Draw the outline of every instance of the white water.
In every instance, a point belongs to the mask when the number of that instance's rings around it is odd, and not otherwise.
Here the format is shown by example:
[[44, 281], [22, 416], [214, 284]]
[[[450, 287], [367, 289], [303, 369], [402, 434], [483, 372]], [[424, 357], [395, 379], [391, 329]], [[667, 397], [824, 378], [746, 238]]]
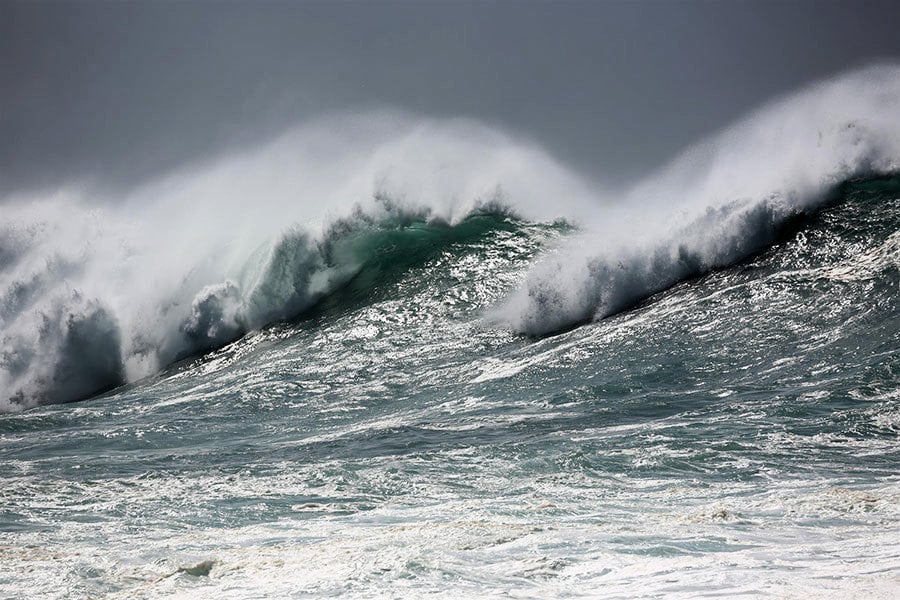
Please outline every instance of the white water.
[[294, 316], [358, 270], [358, 256], [332, 261], [323, 248], [334, 236], [385, 227], [412, 217], [455, 223], [482, 205], [501, 204], [529, 219], [570, 218], [584, 229], [577, 239], [535, 265], [522, 286], [488, 316], [493, 321], [533, 335], [550, 332], [585, 320], [602, 318], [682, 279], [736, 261], [769, 244], [783, 221], [822, 202], [831, 186], [853, 176], [897, 170], [900, 159], [900, 68], [878, 67], [846, 75], [766, 107], [715, 138], [689, 150], [665, 169], [616, 196], [573, 174], [533, 144], [471, 121], [433, 121], [392, 114], [334, 116], [303, 124], [268, 145], [183, 170], [135, 189], [109, 195], [78, 185], [48, 193], [24, 193], [3, 200], [0, 243], [0, 411], [76, 399], [112, 385], [150, 375], [184, 354], [221, 345], [268, 322]]
[[584, 321], [603, 318], [681, 280], [740, 260], [770, 244], [785, 221], [825, 202], [834, 186], [851, 178], [897, 171], [900, 166], [900, 67], [874, 67], [822, 83], [761, 109], [717, 136], [685, 152], [662, 171], [643, 180], [626, 193], [616, 209], [599, 209], [585, 227], [584, 233], [534, 266], [524, 283], [492, 317], [518, 331], [531, 334], [544, 334]]
[[583, 212], [593, 189], [533, 145], [474, 122], [418, 119], [397, 114], [380, 113], [361, 116], [334, 116], [303, 124], [267, 145], [182, 171], [111, 197], [73, 187], [49, 193], [28, 193], [4, 200], [0, 231], [0, 410], [12, 410], [37, 404], [77, 399], [107, 386], [148, 376], [184, 354], [225, 344], [248, 330], [297, 314], [352, 275], [362, 259], [347, 252], [326, 253], [341, 238], [400, 224], [413, 218], [455, 223], [483, 205], [512, 204], [538, 219]]

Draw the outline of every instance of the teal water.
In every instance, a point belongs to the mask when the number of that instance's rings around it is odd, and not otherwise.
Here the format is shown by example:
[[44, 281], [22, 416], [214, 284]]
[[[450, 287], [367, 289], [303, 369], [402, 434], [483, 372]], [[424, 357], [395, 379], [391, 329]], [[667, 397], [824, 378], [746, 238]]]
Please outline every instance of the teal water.
[[605, 319], [547, 337], [528, 337], [491, 324], [488, 312], [520, 282], [533, 260], [575, 234], [567, 225], [532, 223], [501, 214], [478, 214], [454, 226], [411, 221], [391, 235], [350, 245], [370, 258], [355, 276], [294, 320], [259, 329], [219, 349], [183, 360], [155, 375], [82, 402], [38, 407], [0, 417], [0, 596], [14, 598], [174, 597], [197, 598], [300, 597], [697, 597], [892, 597], [900, 581], [900, 186], [890, 179], [844, 184], [831, 205], [782, 227], [775, 243], [745, 261], [683, 281]]

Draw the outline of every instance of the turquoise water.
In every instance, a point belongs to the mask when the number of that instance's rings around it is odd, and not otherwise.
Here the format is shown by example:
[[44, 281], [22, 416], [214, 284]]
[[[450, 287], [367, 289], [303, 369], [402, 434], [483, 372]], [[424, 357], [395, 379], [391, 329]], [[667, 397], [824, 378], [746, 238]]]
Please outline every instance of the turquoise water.
[[529, 222], [502, 212], [483, 212], [454, 225], [408, 220], [377, 237], [351, 236], [350, 250], [368, 257], [357, 273], [292, 319], [257, 329], [212, 352], [190, 356], [154, 375], [81, 402], [42, 406], [0, 417], [0, 597], [149, 597], [222, 598], [330, 596], [343, 597], [740, 597], [892, 597], [900, 574], [900, 186], [892, 179], [843, 184], [829, 205], [779, 226], [773, 242], [744, 261], [689, 278], [603, 319], [548, 336], [533, 338], [493, 324], [492, 310], [519, 284], [537, 256], [556, 250], [579, 233], [566, 224]]

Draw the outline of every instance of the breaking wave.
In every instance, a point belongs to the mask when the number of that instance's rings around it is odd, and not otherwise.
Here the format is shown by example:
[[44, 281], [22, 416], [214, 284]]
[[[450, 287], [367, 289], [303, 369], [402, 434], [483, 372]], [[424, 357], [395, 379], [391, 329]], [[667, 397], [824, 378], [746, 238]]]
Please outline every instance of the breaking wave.
[[531, 144], [470, 121], [431, 121], [380, 112], [364, 116], [334, 116], [303, 125], [264, 147], [177, 173], [134, 190], [112, 194], [75, 186], [51, 193], [25, 194], [5, 200], [0, 236], [0, 411], [75, 400], [149, 375], [186, 356], [222, 346], [261, 326], [299, 315], [364, 271], [374, 281], [385, 264], [401, 269], [442, 246], [492, 227], [501, 227], [514, 197], [518, 208], [541, 215], [542, 198], [556, 197], [575, 214], [594, 190]]
[[632, 187], [615, 209], [599, 210], [580, 234], [533, 266], [521, 287], [490, 315], [493, 320], [533, 336], [551, 333], [585, 322], [602, 319], [680, 281], [742, 260], [771, 244], [787, 224], [827, 203], [842, 183], [897, 172], [900, 167], [900, 68], [874, 67], [826, 82], [766, 107], [712, 139], [689, 150], [657, 174]]
[[824, 205], [841, 182], [899, 171], [900, 163], [900, 68], [878, 66], [826, 82], [766, 107], [712, 139], [694, 147], [665, 168], [624, 191], [614, 192], [571, 172], [530, 142], [470, 121], [432, 121], [390, 113], [331, 117], [304, 124], [264, 147], [178, 172], [135, 189], [113, 193], [82, 186], [6, 198], [0, 227], [0, 410], [15, 410], [45, 403], [73, 401], [151, 374], [185, 356], [222, 346], [265, 324], [299, 315], [361, 275], [374, 286], [385, 269], [403, 270], [441, 247], [509, 224], [508, 215], [536, 221], [566, 218], [579, 231], [532, 266], [519, 287], [486, 313], [488, 322], [538, 336], [613, 314], [681, 280], [735, 263], [770, 245], [791, 220]]

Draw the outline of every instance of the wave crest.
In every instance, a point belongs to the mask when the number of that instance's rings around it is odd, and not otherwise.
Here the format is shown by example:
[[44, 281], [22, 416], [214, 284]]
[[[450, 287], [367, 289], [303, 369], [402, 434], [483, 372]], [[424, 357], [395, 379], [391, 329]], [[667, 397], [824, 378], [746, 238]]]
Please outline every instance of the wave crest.
[[616, 210], [601, 209], [583, 226], [583, 234], [537, 263], [528, 273], [522, 286], [491, 313], [490, 318], [523, 333], [542, 336], [586, 321], [602, 319], [684, 279], [740, 261], [771, 244], [781, 228], [796, 217], [828, 202], [834, 189], [844, 181], [896, 172], [900, 166], [900, 68], [876, 67], [829, 81], [769, 106], [716, 137], [689, 150], [658, 173], [637, 184], [625, 194]]

